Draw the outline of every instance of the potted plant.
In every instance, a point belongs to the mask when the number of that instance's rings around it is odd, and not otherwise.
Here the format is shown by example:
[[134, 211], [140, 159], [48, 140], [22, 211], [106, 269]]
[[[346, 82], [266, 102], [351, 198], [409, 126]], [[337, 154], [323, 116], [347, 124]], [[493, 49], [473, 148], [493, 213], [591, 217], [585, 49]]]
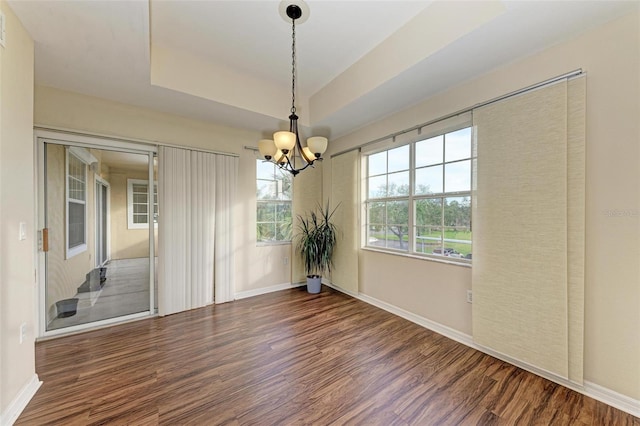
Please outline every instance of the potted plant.
[[319, 205], [317, 211], [313, 211], [307, 216], [298, 215], [298, 222], [299, 220], [296, 248], [301, 254], [307, 277], [307, 289], [309, 293], [319, 293], [321, 290], [321, 278], [324, 271], [331, 272], [332, 263], [332, 258], [337, 240], [336, 236], [337, 232], [336, 226], [330, 221], [338, 206], [332, 211], [330, 211], [328, 202], [324, 209]]

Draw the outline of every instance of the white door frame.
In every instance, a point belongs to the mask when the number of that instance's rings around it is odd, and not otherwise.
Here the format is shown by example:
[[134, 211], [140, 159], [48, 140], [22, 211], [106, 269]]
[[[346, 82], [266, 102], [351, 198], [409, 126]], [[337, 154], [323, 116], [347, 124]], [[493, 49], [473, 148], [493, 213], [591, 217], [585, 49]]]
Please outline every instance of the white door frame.
[[95, 230], [96, 232], [95, 240], [96, 246], [96, 267], [101, 267], [110, 260], [111, 245], [110, 247], [111, 239], [110, 237], [111, 233], [111, 217], [110, 213], [111, 193], [110, 185], [106, 180], [95, 174], [95, 185], [97, 190], [98, 185], [103, 186], [106, 190], [106, 217], [102, 217], [102, 199], [96, 195], [96, 217], [99, 213], [102, 220], [106, 220], [106, 228], [105, 235], [101, 237], [106, 239], [106, 247], [105, 260], [99, 259], [97, 253], [102, 251], [102, 247], [97, 247], [101, 242], [98, 234], [102, 232], [102, 227], [96, 226]]
[[[45, 143], [82, 147], [147, 155], [149, 159], [149, 176], [152, 183], [154, 174], [153, 163], [154, 155], [157, 151], [157, 145], [140, 141], [132, 141], [106, 137], [102, 135], [92, 135], [63, 130], [40, 129], [36, 128], [34, 132], [34, 141], [36, 152], [36, 177], [37, 187], [35, 193], [38, 236], [38, 243], [36, 248], [38, 293], [37, 308], [37, 337], [42, 338], [82, 331], [131, 320], [155, 315], [154, 297], [155, 287], [155, 243], [154, 226], [149, 226], [149, 280], [150, 306], [148, 311], [59, 329], [47, 331], [46, 298], [46, 253], [42, 250], [43, 244], [43, 236], [42, 232], [46, 224], [46, 209], [45, 184], [46, 174]], [[149, 211], [153, 213], [153, 197], [149, 197], [150, 202]]]

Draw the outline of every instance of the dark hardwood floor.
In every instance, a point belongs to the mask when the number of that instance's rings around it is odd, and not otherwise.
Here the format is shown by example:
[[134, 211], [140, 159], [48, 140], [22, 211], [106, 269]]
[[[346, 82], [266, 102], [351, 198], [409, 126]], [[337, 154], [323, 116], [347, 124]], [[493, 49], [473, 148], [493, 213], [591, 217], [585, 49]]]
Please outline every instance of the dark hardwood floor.
[[325, 287], [320, 295], [309, 295], [302, 287], [154, 319], [145, 320], [36, 344], [37, 372], [43, 384], [16, 424], [35, 425], [152, 424], [241, 425], [356, 424], [369, 425], [512, 425], [516, 424], [555, 425], [640, 425], [639, 419], [453, 341], [365, 303]]

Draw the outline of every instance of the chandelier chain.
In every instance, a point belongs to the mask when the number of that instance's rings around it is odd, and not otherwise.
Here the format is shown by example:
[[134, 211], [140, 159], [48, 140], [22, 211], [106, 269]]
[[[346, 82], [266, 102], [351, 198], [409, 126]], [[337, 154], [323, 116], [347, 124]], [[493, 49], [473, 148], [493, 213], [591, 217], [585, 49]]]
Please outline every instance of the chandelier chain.
[[295, 19], [292, 19], [292, 102], [291, 113], [294, 114], [296, 113], [295, 100], [295, 87], [296, 65], [296, 45], [295, 34], [296, 36], [295, 29]]

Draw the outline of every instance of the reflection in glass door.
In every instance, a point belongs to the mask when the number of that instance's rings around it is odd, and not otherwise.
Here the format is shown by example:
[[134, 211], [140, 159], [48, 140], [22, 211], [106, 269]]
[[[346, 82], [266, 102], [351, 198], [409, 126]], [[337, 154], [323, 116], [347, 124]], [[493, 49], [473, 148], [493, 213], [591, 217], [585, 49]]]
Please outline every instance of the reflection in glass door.
[[96, 204], [95, 208], [96, 216], [96, 262], [95, 266], [99, 268], [105, 266], [105, 265], [109, 259], [108, 248], [109, 237], [108, 230], [108, 219], [109, 215], [108, 211], [109, 201], [109, 184], [100, 177], [96, 176], [96, 187], [95, 198]]
[[[39, 146], [43, 154], [44, 223], [48, 236], [48, 250], [45, 254], [44, 307], [44, 328], [46, 332], [63, 329], [70, 330], [84, 328], [89, 324], [111, 322], [125, 317], [149, 315], [151, 310], [151, 277], [154, 265], [150, 260], [151, 241], [157, 241], [153, 215], [149, 226], [149, 211], [154, 211], [153, 197], [139, 189], [143, 186], [149, 188], [148, 182], [153, 173], [152, 155], [148, 153], [137, 153], [84, 147], [44, 140]], [[132, 188], [132, 182], [137, 182], [135, 197]]]

